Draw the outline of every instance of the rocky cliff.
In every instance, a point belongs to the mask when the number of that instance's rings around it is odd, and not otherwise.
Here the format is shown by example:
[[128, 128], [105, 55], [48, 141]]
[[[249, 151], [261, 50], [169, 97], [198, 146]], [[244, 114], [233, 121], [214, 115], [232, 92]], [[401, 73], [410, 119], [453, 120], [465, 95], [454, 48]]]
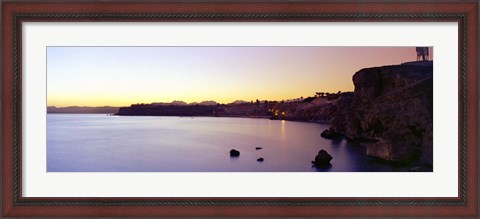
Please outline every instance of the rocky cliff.
[[342, 133], [349, 139], [358, 140], [370, 140], [374, 142], [367, 146], [367, 155], [395, 162], [420, 162], [432, 166], [432, 159], [433, 143], [432, 139], [433, 133], [433, 69], [431, 62], [421, 65], [403, 65], [376, 67], [363, 69], [355, 73], [353, 77], [353, 82], [355, 86], [353, 97], [340, 98], [337, 102], [334, 115], [331, 121], [330, 131]]

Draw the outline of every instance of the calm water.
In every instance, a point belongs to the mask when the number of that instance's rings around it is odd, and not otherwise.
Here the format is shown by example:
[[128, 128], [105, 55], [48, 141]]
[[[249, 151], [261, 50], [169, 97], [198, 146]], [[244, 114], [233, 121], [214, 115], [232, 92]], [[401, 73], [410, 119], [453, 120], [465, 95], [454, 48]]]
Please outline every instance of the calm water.
[[[47, 171], [52, 172], [113, 172], [124, 171], [131, 172], [184, 171], [191, 172], [232, 171], [253, 172], [259, 171], [272, 172], [347, 171], [351, 172], [364, 171], [402, 171], [397, 167], [365, 156], [365, 146], [348, 143], [345, 139], [334, 141], [321, 138], [320, 134], [328, 125], [298, 122], [261, 119], [237, 118], [186, 117], [110, 116], [102, 114], [47, 114]], [[331, 167], [323, 169], [312, 168], [311, 162], [320, 149], [324, 149], [332, 155]], [[232, 149], [237, 149], [242, 154], [237, 158], [231, 158], [228, 153]], [[255, 161], [261, 157], [265, 158], [264, 162]], [[261, 150], [254, 149], [261, 146]]]

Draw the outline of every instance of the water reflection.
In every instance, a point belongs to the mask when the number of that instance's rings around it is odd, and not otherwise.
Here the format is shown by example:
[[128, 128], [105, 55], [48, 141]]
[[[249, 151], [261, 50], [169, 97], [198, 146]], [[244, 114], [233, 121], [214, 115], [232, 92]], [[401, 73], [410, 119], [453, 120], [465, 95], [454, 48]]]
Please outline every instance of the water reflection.
[[286, 122], [285, 120], [281, 120], [280, 131], [280, 139], [285, 139], [286, 137]]
[[326, 164], [328, 165], [317, 166], [319, 165], [312, 165], [312, 169], [313, 169], [318, 172], [325, 172], [329, 171], [332, 167], [334, 165], [330, 164]]
[[[320, 134], [329, 125], [279, 120], [235, 118], [189, 117], [152, 117], [144, 116], [138, 117], [77, 114], [73, 115], [63, 114], [47, 114], [47, 172], [220, 172], [299, 172], [322, 171], [397, 171], [402, 169], [393, 165], [372, 160], [365, 155], [365, 146], [350, 143], [341, 139], [330, 140], [321, 138]], [[332, 155], [331, 166], [317, 168], [312, 166], [311, 162], [322, 148]], [[241, 152], [239, 157], [230, 157], [229, 152], [232, 148]], [[264, 158], [264, 162], [256, 162], [260, 157]], [[261, 150], [255, 149], [262, 146]]]
[[343, 138], [333, 138], [331, 141], [332, 146], [335, 146], [340, 145], [343, 140]]

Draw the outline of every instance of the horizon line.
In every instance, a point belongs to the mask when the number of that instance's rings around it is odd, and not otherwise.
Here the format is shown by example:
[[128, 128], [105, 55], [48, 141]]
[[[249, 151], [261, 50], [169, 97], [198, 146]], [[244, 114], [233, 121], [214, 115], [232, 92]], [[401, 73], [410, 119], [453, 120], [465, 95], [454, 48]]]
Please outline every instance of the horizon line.
[[[218, 104], [230, 104], [239, 101], [243, 101], [246, 103], [250, 103], [253, 101], [255, 104], [256, 100], [259, 100], [260, 102], [269, 101], [289, 101], [303, 99], [310, 97], [315, 97], [317, 95], [316, 94], [312, 96], [301, 96], [297, 98], [284, 99], [280, 100], [270, 100], [264, 99], [262, 100], [258, 99], [248, 101], [240, 99], [228, 102], [220, 102], [213, 100], [207, 100], [188, 102], [181, 100], [174, 100], [170, 102], [160, 102], [162, 101], [146, 103], [145, 102], [133, 103], [126, 105], [67, 105], [63, 106], [51, 105], [47, 105], [47, 107], [65, 108], [66, 107], [129, 107], [136, 104], [153, 104], [157, 103], [162, 104], [169, 104], [175, 102], [183, 102], [188, 105], [195, 104], [199, 104], [203, 102], [214, 102]], [[339, 92], [343, 93], [352, 92], [354, 91], [338, 91], [336, 92], [319, 92], [317, 93], [322, 93], [327, 94], [325, 93], [335, 94]]]

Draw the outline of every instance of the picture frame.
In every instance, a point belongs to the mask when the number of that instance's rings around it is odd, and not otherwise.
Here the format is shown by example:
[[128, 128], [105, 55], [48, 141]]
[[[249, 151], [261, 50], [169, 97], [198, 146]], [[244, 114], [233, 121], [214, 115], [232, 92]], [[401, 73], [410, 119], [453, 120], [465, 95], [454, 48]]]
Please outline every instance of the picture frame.
[[[323, 1], [305, 2], [270, 2], [266, 1], [252, 2], [234, 2], [184, 1], [176, 3], [157, 1], [134, 2], [130, 1], [81, 1], [63, 2], [46, 0], [33, 2], [17, 1], [2, 1], [2, 104], [1, 108], [2, 152], [2, 217], [57, 216], [104, 217], [127, 216], [133, 217], [148, 216], [209, 216], [213, 217], [246, 216], [294, 216], [298, 217], [317, 216], [366, 216], [417, 216], [478, 217], [478, 43], [478, 1], [436, 1], [432, 2], [410, 1], [395, 2], [391, 1], [380, 2], [376, 1], [344, 2]], [[400, 198], [390, 197], [381, 198], [361, 197], [344, 198], [340, 197], [286, 197], [282, 198], [268, 197], [253, 198], [231, 197], [198, 198], [192, 197], [152, 197], [144, 198], [126, 197], [122, 198], [116, 197], [101, 198], [97, 197], [66, 197], [62, 198], [44, 197], [22, 197], [22, 145], [22, 90], [22, 22], [49, 22], [107, 22], [182, 22], [187, 21], [202, 22], [206, 21], [213, 22], [297, 22], [301, 21], [320, 22], [457, 22], [459, 27], [458, 75], [459, 81], [459, 135], [458, 150], [459, 154], [458, 197], [451, 198], [443, 197]]]

